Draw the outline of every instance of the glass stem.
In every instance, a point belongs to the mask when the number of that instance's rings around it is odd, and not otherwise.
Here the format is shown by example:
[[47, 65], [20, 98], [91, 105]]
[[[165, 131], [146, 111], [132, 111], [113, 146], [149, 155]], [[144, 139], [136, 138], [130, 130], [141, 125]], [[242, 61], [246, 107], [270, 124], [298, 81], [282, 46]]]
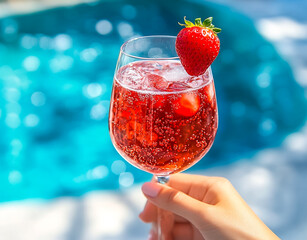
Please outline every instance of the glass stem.
[[156, 175], [155, 177], [157, 182], [161, 184], [167, 184], [169, 180], [169, 176], [168, 175], [164, 176], [158, 176]]
[[[158, 208], [157, 217], [157, 225], [155, 226], [156, 228], [157, 240], [162, 240], [169, 239], [174, 222], [174, 217], [172, 213], [167, 211], [160, 208]], [[169, 176], [155, 176], [156, 181], [161, 184], [167, 184], [169, 180]]]

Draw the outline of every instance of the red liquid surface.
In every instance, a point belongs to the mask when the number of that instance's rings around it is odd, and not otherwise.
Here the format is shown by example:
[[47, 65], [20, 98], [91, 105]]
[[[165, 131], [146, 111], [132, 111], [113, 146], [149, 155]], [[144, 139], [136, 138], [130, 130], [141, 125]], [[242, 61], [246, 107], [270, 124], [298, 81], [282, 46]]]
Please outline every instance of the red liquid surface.
[[210, 148], [216, 135], [218, 121], [217, 106], [212, 76], [208, 70], [203, 76], [193, 77], [186, 74], [179, 61], [141, 61], [129, 64], [119, 69], [114, 79], [109, 120], [111, 138], [116, 149], [125, 159], [138, 168], [154, 174], [163, 175], [179, 172], [188, 168], [202, 158]]

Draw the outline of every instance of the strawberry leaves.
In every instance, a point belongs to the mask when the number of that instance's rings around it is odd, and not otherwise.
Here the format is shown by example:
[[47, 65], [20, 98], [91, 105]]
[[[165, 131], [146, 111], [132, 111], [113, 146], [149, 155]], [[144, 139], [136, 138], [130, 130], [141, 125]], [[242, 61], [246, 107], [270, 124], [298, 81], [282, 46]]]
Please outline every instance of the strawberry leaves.
[[206, 18], [202, 23], [201, 18], [197, 18], [195, 19], [195, 23], [190, 22], [192, 21], [186, 20], [186, 17], [184, 17], [184, 20], [185, 24], [182, 24], [178, 22], [178, 24], [187, 28], [196, 26], [201, 27], [207, 28], [212, 30], [215, 34], [217, 34], [221, 32], [221, 28], [219, 28], [215, 27], [212, 23], [213, 17], [210, 17]]

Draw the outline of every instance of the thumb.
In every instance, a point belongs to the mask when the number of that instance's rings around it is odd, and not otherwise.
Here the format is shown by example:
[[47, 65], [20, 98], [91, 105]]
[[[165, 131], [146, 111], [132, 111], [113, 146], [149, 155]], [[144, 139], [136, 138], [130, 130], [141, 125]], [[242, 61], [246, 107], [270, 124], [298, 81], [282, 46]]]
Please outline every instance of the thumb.
[[160, 208], [170, 211], [178, 215], [183, 217], [189, 221], [196, 226], [203, 225], [205, 220], [206, 212], [210, 206], [210, 205], [197, 200], [180, 191], [179, 191], [168, 186], [153, 182], [147, 182], [142, 185], [142, 190], [144, 194], [148, 199], [150, 201], [155, 205]]

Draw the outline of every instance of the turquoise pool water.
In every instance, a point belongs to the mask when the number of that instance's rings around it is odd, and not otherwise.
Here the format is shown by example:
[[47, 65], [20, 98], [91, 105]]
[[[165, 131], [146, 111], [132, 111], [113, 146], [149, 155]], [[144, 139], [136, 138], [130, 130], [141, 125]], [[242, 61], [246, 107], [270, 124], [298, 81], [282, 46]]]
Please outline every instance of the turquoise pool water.
[[[261, 149], [277, 145], [290, 133], [298, 129], [306, 120], [306, 99], [303, 91], [295, 81], [289, 65], [279, 56], [273, 46], [259, 35], [251, 21], [245, 17], [227, 8], [218, 5], [193, 1], [135, 1], [103, 1], [96, 3], [54, 9], [27, 15], [6, 17], [0, 20], [0, 180], [1, 188], [0, 201], [6, 201], [30, 198], [51, 198], [66, 195], [79, 195], [94, 189], [114, 189], [130, 187], [134, 183], [149, 179], [150, 175], [142, 172], [129, 165], [117, 154], [110, 141], [107, 122], [109, 102], [112, 85], [113, 74], [120, 46], [126, 40], [135, 36], [161, 34], [176, 35], [181, 27], [176, 23], [182, 20], [184, 15], [188, 18], [214, 16], [215, 25], [222, 28], [223, 32], [219, 35], [222, 43], [220, 55], [212, 66], [216, 85], [220, 117], [218, 135], [210, 153], [192, 169], [206, 168], [218, 164], [225, 164], [253, 154]], [[240, 31], [234, 33], [234, 27]]]

